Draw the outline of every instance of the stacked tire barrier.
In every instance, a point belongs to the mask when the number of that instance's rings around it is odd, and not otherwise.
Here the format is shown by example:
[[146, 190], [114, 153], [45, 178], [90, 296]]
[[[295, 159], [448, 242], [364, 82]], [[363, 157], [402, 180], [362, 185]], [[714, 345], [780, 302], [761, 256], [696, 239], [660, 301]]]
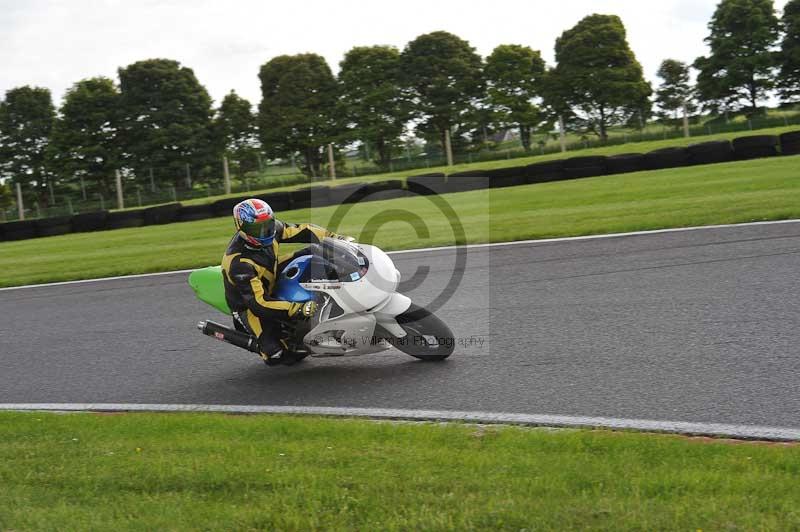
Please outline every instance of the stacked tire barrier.
[[118, 229], [134, 227], [139, 227], [145, 224], [144, 214], [144, 210], [131, 210], [127, 211], [121, 211], [109, 213], [106, 219], [106, 229]]
[[648, 152], [644, 157], [644, 165], [646, 170], [658, 170], [672, 168], [677, 168], [691, 165], [689, 153], [687, 148], [679, 147], [673, 148], [666, 148]]
[[565, 159], [563, 163], [563, 167], [564, 179], [568, 180], [606, 175], [608, 173], [607, 166], [607, 156], [584, 156]]
[[779, 146], [780, 140], [778, 136], [764, 135], [749, 136], [737, 138], [732, 141], [733, 149], [736, 160], [745, 160], [775, 156], [779, 154]]
[[636, 153], [632, 153], [628, 154], [622, 154], [608, 157], [606, 163], [609, 174], [619, 174], [637, 172], [642, 171], [646, 169], [646, 157], [644, 154]]
[[445, 192], [446, 177], [444, 173], [432, 173], [421, 175], [408, 177], [406, 182], [408, 193], [415, 195], [437, 195]]
[[692, 164], [699, 165], [720, 163], [727, 162], [734, 160], [734, 156], [733, 147], [730, 141], [709, 141], [691, 145], [687, 148]]
[[665, 148], [645, 153], [633, 153], [609, 156], [584, 156], [539, 162], [527, 166], [453, 173], [447, 176], [443, 173], [430, 173], [408, 177], [405, 182], [397, 179], [368, 183], [353, 183], [331, 187], [318, 185], [290, 191], [245, 195], [220, 199], [212, 203], [199, 205], [185, 205], [175, 203], [139, 209], [113, 212], [103, 211], [60, 217], [0, 224], [0, 242], [111, 229], [118, 229], [192, 221], [229, 216], [237, 203], [251, 197], [263, 199], [279, 212], [288, 210], [401, 198], [408, 196], [446, 194], [619, 174], [710, 164], [777, 156], [800, 155], [800, 130], [777, 135], [754, 135], [736, 138], [732, 141], [722, 140], [701, 142], [684, 147]]
[[564, 179], [564, 160], [555, 160], [531, 164], [524, 169], [524, 174], [526, 177], [526, 183], [531, 184], [543, 183], [555, 181], [560, 181]]
[[800, 155], [800, 131], [795, 131], [782, 134], [780, 137], [781, 151], [783, 155]]

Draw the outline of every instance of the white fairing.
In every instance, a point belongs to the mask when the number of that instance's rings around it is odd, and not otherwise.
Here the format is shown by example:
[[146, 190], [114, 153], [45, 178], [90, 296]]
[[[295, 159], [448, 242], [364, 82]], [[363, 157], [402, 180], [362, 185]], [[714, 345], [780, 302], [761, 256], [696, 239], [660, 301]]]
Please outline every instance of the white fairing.
[[394, 336], [401, 337], [406, 334], [394, 318], [408, 309], [412, 303], [409, 298], [396, 292], [400, 279], [400, 275], [389, 256], [377, 247], [364, 244], [351, 244], [361, 250], [368, 260], [369, 268], [364, 276], [355, 281], [336, 283], [301, 283], [306, 290], [324, 293], [328, 296], [321, 305], [314, 327], [305, 337], [304, 341], [313, 356], [353, 356], [379, 352], [391, 347], [385, 342], [374, 338], [377, 323]]

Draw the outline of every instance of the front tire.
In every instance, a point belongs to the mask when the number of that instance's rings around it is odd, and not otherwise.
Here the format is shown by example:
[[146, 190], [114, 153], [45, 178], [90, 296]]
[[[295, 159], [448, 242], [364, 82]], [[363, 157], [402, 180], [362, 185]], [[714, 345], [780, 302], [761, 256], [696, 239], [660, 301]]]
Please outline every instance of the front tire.
[[406, 337], [398, 338], [390, 334], [386, 334], [387, 341], [395, 348], [415, 358], [426, 361], [443, 361], [453, 353], [455, 346], [455, 339], [453, 333], [445, 323], [426, 309], [412, 303], [408, 310], [395, 318], [398, 324], [406, 333]]

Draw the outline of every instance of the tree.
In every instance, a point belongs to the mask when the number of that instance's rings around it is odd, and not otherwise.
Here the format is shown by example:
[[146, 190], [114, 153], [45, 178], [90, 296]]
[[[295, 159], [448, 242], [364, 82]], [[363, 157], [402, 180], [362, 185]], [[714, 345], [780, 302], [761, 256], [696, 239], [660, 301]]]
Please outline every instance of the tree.
[[401, 136], [410, 117], [409, 103], [402, 91], [402, 80], [401, 57], [397, 49], [389, 46], [371, 46], [369, 47], [355, 47], [348, 52], [340, 64], [339, 80], [341, 95], [342, 113], [345, 117], [354, 138], [372, 144], [379, 164], [384, 167], [388, 166], [392, 157], [392, 150]]
[[689, 66], [685, 63], [672, 59], [667, 59], [662, 62], [657, 74], [662, 81], [656, 93], [656, 102], [665, 118], [671, 118], [677, 121], [684, 111], [690, 113], [697, 109], [693, 102], [694, 92], [690, 80]]
[[567, 93], [563, 89], [553, 66], [546, 70], [542, 80], [541, 87], [542, 99], [542, 110], [545, 115], [547, 120], [554, 126], [560, 127], [562, 120], [566, 129], [572, 131], [581, 129], [582, 125], [572, 108]]
[[67, 91], [60, 109], [60, 116], [55, 123], [49, 150], [49, 157], [52, 167], [63, 179], [68, 181], [77, 176], [96, 186], [104, 196], [110, 194], [114, 180], [115, 171], [120, 168], [119, 125], [120, 93], [112, 80], [102, 77], [80, 80]]
[[421, 121], [420, 128], [424, 130], [434, 130], [438, 135], [439, 141], [444, 147], [446, 131], [464, 126], [475, 103], [484, 93], [484, 84], [482, 78], [482, 59], [468, 42], [452, 34], [442, 31], [438, 31], [417, 37], [406, 46], [401, 56], [404, 85], [408, 90], [414, 106], [416, 118]]
[[211, 131], [211, 99], [190, 68], [183, 67], [176, 61], [165, 59], [148, 59], [119, 69], [122, 119], [122, 138], [128, 163], [139, 176], [147, 175], [151, 169], [159, 181], [181, 186], [184, 182], [187, 164], [194, 168], [202, 168], [216, 163], [217, 154], [213, 150]]
[[530, 150], [532, 129], [542, 121], [541, 108], [533, 102], [541, 93], [541, 83], [545, 73], [545, 64], [539, 51], [534, 51], [530, 47], [517, 45], [499, 45], [487, 59], [484, 73], [488, 86], [488, 100], [504, 126], [512, 125], [519, 128], [521, 141], [525, 150]]
[[0, 102], [0, 177], [10, 178], [12, 183], [20, 183], [40, 201], [44, 204], [48, 204], [48, 186], [52, 184], [52, 175], [47, 168], [46, 153], [55, 116], [55, 111], [49, 89], [24, 86], [7, 91], [4, 101]]
[[233, 161], [235, 167], [242, 173], [258, 168], [258, 152], [259, 148], [258, 133], [256, 125], [256, 119], [249, 101], [239, 96], [232, 90], [222, 101], [214, 121], [216, 138], [221, 150]]
[[8, 182], [0, 183], [0, 209], [4, 210], [11, 206], [13, 202], [13, 193], [11, 188]]
[[608, 128], [612, 125], [624, 123], [647, 107], [647, 102], [652, 92], [650, 85], [644, 80], [642, 69], [627, 41], [625, 27], [618, 16], [593, 14], [583, 19], [574, 27], [566, 31], [557, 39], [555, 48], [557, 65], [550, 75], [547, 92], [554, 107], [568, 107], [588, 130], [596, 134], [605, 141], [608, 137]]
[[710, 49], [710, 55], [698, 58], [694, 65], [698, 72], [697, 88], [701, 99], [712, 109], [735, 108], [744, 100], [752, 111], [756, 111], [759, 103], [774, 86], [774, 68], [776, 64], [773, 48], [778, 38], [779, 24], [772, 0], [721, 0], [708, 26], [711, 33], [705, 40]]
[[262, 66], [259, 74], [262, 90], [262, 100], [259, 107], [258, 125], [262, 144], [269, 157], [289, 157], [300, 151], [305, 162], [305, 171], [315, 176], [320, 175], [325, 146], [336, 140], [337, 128], [334, 111], [337, 101], [337, 88], [335, 79], [324, 58], [316, 54], [285, 55], [274, 58]]
[[780, 67], [779, 84], [781, 97], [786, 101], [795, 101], [800, 99], [800, 0], [791, 0], [785, 5], [782, 20], [782, 26], [784, 34], [779, 55], [779, 63]]

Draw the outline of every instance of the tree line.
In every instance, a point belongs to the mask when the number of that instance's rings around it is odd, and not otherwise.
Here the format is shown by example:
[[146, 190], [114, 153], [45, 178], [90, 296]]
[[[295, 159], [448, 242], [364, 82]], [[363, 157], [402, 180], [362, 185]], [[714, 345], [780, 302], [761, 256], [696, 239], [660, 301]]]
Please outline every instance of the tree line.
[[501, 44], [483, 59], [467, 41], [443, 30], [419, 36], [400, 50], [391, 46], [355, 47], [346, 53], [335, 76], [323, 57], [312, 53], [274, 57], [259, 69], [262, 97], [257, 108], [232, 90], [215, 109], [209, 94], [190, 69], [170, 59], [146, 59], [118, 69], [118, 81], [100, 77], [78, 81], [66, 93], [58, 111], [47, 89], [27, 86], [10, 89], [0, 103], [0, 176], [7, 181], [0, 188], [0, 204], [9, 193], [8, 183], [20, 182], [44, 204], [48, 203], [53, 185], [111, 193], [116, 170], [160, 186], [219, 181], [221, 156], [227, 156], [239, 174], [259, 168], [262, 159], [298, 160], [304, 172], [315, 177], [321, 174], [327, 145], [358, 146], [365, 156], [385, 168], [401, 149], [410, 132], [427, 142], [428, 150], [443, 150], [448, 139], [457, 151], [483, 145], [492, 132], [515, 128], [526, 150], [537, 132], [550, 133], [559, 121], [571, 130], [592, 133], [605, 140], [611, 127], [625, 124], [640, 128], [655, 114], [670, 121], [701, 109], [714, 115], [745, 109], [755, 114], [761, 102], [776, 93], [785, 102], [800, 101], [800, 0], [790, 0], [779, 19], [772, 0], [721, 0], [708, 26], [708, 55], [689, 62], [665, 59], [658, 72], [661, 83], [654, 92], [630, 47], [622, 21], [618, 16], [591, 14], [563, 33], [555, 42], [555, 65], [547, 66], [540, 52], [519, 44]]

